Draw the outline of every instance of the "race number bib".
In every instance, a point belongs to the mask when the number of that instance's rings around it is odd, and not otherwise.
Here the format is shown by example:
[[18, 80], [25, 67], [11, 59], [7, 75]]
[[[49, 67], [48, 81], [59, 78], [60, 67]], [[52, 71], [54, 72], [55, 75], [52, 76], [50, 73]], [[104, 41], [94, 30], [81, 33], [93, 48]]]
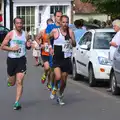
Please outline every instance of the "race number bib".
[[49, 47], [48, 43], [45, 43], [45, 52], [49, 52]]
[[62, 51], [65, 52], [72, 52], [72, 46], [69, 41], [66, 41], [62, 46]]
[[19, 41], [18, 39], [17, 43], [19, 47], [19, 50], [15, 52], [15, 54], [17, 57], [21, 57], [21, 56], [25, 55], [26, 51], [25, 46], [25, 41]]
[[72, 53], [72, 46], [70, 42], [69, 41], [65, 41], [65, 42], [62, 46], [62, 50], [64, 53], [64, 58], [66, 58], [71, 57]]

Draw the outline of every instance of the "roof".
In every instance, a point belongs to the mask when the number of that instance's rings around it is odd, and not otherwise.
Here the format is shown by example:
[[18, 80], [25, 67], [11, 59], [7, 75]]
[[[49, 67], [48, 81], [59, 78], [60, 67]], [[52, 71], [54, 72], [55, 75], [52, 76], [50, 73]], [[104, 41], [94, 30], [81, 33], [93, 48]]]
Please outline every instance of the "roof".
[[79, 0], [74, 0], [74, 5], [75, 5], [73, 9], [74, 9], [76, 14], [83, 13], [96, 13], [96, 7], [94, 6], [90, 3], [84, 3]]
[[110, 28], [106, 28], [102, 29], [92, 29], [88, 31], [100, 32], [115, 32], [114, 29]]
[[43, 2], [41, 3], [46, 2], [71, 2], [73, 0], [13, 0], [13, 2], [18, 3], [28, 3], [26, 2], [31, 3], [36, 3]]

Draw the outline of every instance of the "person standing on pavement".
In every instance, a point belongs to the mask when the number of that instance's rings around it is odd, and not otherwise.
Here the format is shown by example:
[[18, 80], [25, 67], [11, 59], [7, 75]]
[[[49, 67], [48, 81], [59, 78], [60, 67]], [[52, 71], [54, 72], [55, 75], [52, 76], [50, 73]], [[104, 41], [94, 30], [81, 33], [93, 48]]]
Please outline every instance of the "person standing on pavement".
[[[120, 20], [118, 19], [117, 19], [113, 21], [112, 26], [113, 24], [113, 30], [114, 28], [115, 32], [117, 32], [110, 43], [110, 49], [109, 58], [111, 61], [112, 63], [114, 55], [114, 54], [117, 48], [120, 44]], [[111, 88], [110, 88], [106, 90], [109, 92], [111, 92]]]
[[52, 92], [54, 96], [55, 91], [58, 91], [58, 97], [57, 101], [60, 105], [64, 105], [65, 104], [62, 100], [64, 99], [62, 99], [63, 97], [63, 93], [66, 86], [67, 78], [68, 74], [72, 67], [71, 60], [72, 51], [72, 47], [75, 47], [76, 45], [76, 44], [73, 31], [68, 27], [69, 23], [69, 17], [65, 15], [62, 15], [60, 19], [61, 23], [61, 27], [59, 28], [53, 29], [51, 33], [50, 32], [50, 37], [53, 37], [54, 39], [53, 46], [53, 50], [49, 53], [53, 54], [53, 64], [55, 79], [54, 84], [56, 85], [59, 80], [60, 82], [60, 89], [58, 85], [56, 89], [54, 85], [54, 90], [53, 88]]
[[32, 46], [33, 52], [33, 56], [35, 59], [35, 66], [39, 66], [41, 64], [40, 57], [40, 47], [38, 43], [37, 43], [35, 39], [32, 43], [33, 45]]
[[83, 23], [84, 25], [83, 21], [84, 22], [81, 18], [80, 20], [76, 20], [74, 23], [75, 27], [77, 28], [74, 32], [76, 42], [78, 43], [80, 39], [82, 36], [86, 31], [87, 30], [83, 29]]
[[30, 49], [31, 48], [31, 44], [30, 41], [27, 41], [25, 33], [23, 30], [23, 22], [22, 18], [18, 17], [17, 16], [14, 20], [15, 29], [9, 32], [6, 36], [2, 43], [1, 48], [3, 50], [8, 51], [7, 64], [8, 81], [8, 86], [14, 86], [16, 82], [16, 88], [17, 86], [16, 93], [16, 98], [13, 108], [14, 110], [18, 110], [21, 109], [21, 105], [20, 102], [19, 102], [22, 95], [23, 89], [23, 82], [26, 71], [26, 49]]

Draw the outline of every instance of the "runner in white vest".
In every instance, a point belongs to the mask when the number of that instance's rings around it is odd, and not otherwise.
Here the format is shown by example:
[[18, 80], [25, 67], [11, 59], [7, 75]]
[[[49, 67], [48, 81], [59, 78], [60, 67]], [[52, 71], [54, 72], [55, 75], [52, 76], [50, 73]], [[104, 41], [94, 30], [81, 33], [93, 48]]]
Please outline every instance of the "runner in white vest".
[[[61, 24], [60, 28], [54, 29], [52, 31], [50, 35], [50, 37], [53, 37], [54, 39], [53, 50], [51, 49], [50, 51], [51, 55], [54, 50], [53, 57], [53, 65], [55, 77], [55, 81], [54, 85], [55, 85], [52, 91], [51, 98], [52, 99], [54, 98], [57, 90], [58, 90], [59, 96], [58, 94], [58, 98], [57, 100], [60, 105], [64, 105], [65, 103], [64, 104], [62, 97], [63, 99], [63, 93], [66, 86], [67, 77], [69, 72], [70, 72], [72, 67], [71, 60], [72, 51], [72, 47], [75, 47], [76, 45], [76, 44], [73, 31], [72, 30], [68, 28], [69, 20], [68, 16], [64, 15], [60, 18]], [[60, 89], [57, 83], [59, 82], [60, 79]]]
[[8, 86], [14, 86], [16, 82], [17, 91], [16, 94], [16, 99], [15, 103], [13, 107], [14, 107], [14, 110], [19, 110], [21, 107], [21, 105], [19, 101], [22, 95], [23, 87], [23, 80], [25, 75], [26, 69], [26, 48], [29, 49], [31, 48], [31, 43], [28, 41], [27, 41], [25, 33], [22, 29], [23, 27], [23, 23], [21, 18], [17, 17], [14, 19], [15, 29], [9, 32], [6, 36], [1, 46], [1, 49], [4, 50], [8, 51], [7, 64], [7, 68], [8, 78], [9, 76], [8, 81]]

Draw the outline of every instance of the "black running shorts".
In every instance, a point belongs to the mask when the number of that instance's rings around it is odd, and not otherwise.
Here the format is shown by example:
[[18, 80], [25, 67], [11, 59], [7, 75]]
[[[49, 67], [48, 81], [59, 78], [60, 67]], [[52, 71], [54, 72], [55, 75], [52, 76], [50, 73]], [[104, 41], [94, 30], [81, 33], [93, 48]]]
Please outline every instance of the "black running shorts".
[[43, 61], [44, 62], [42, 63], [49, 62], [49, 56], [41, 55]]
[[69, 58], [65, 58], [62, 60], [54, 59], [53, 57], [53, 68], [55, 68], [59, 67], [60, 68], [62, 72], [67, 72], [68, 73], [72, 70], [72, 66], [71, 59]]
[[8, 56], [7, 61], [7, 72], [9, 76], [13, 76], [17, 74], [18, 73], [22, 73], [26, 72], [26, 57], [24, 56], [20, 58], [9, 58]]

